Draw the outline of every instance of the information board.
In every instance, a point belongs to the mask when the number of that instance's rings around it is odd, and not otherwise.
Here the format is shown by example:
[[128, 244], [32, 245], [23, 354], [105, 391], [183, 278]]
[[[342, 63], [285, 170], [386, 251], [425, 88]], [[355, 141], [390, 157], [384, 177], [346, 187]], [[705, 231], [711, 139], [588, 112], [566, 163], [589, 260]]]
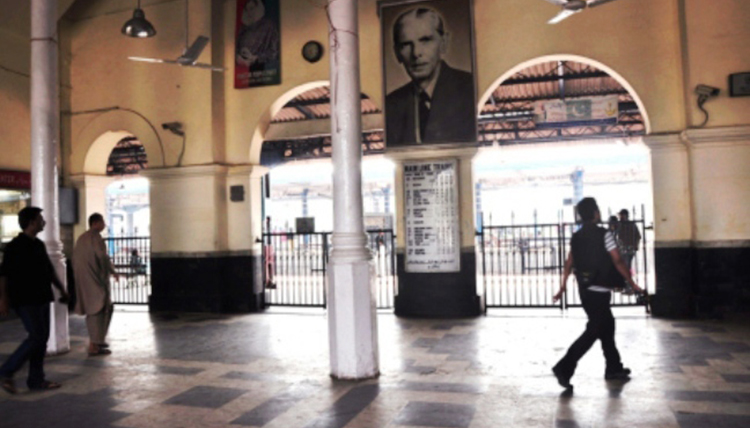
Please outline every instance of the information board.
[[406, 245], [405, 268], [406, 272], [460, 272], [460, 247], [457, 162], [454, 158], [449, 160], [429, 161], [406, 163], [404, 169]]

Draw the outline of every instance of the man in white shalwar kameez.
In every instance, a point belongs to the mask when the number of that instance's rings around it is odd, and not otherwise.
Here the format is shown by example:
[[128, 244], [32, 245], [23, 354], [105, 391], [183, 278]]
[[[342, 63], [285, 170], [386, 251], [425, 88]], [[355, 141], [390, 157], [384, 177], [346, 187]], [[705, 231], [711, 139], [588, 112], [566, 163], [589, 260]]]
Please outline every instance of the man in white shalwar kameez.
[[113, 264], [107, 252], [106, 245], [100, 233], [107, 227], [101, 214], [95, 213], [88, 218], [89, 230], [80, 236], [75, 245], [73, 255], [73, 264], [77, 297], [75, 312], [81, 315], [86, 315], [86, 322], [90, 338], [88, 352], [89, 356], [106, 355], [111, 353], [105, 340], [109, 327], [113, 310], [113, 305], [111, 300], [110, 275], [117, 275]]

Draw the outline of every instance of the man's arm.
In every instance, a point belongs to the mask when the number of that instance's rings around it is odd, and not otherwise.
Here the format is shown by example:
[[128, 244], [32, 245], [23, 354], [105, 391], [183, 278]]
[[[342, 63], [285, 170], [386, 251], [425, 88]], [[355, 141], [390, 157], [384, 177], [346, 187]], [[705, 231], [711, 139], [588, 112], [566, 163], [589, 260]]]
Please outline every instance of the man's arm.
[[9, 312], [9, 300], [7, 292], [6, 279], [4, 276], [0, 276], [0, 316], [7, 316]]
[[572, 252], [569, 252], [564, 267], [563, 274], [559, 291], [553, 297], [553, 302], [557, 302], [562, 296], [566, 289], [567, 281], [572, 271], [573, 259]]
[[635, 291], [639, 293], [643, 293], [643, 291], [634, 281], [631, 275], [629, 270], [622, 259], [620, 255], [619, 250], [615, 248], [609, 252], [612, 260], [616, 268], [621, 275], [625, 278], [628, 283]]
[[98, 256], [104, 261], [105, 267], [110, 275], [114, 275], [116, 279], [119, 279], [119, 275], [107, 251], [106, 243], [105, 243], [103, 238], [100, 235], [97, 240], [97, 248]]

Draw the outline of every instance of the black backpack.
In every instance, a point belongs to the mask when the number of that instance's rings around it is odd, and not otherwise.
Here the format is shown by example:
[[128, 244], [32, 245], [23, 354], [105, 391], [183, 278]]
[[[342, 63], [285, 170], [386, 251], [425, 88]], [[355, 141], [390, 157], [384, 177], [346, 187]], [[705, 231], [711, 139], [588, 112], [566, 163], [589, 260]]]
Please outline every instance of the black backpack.
[[606, 287], [611, 289], [624, 286], [624, 279], [615, 267], [610, 255], [605, 246], [605, 238], [606, 230], [594, 224], [585, 224], [580, 230], [574, 233], [571, 239], [571, 250], [573, 257], [574, 272], [580, 287], [586, 288], [593, 285]]

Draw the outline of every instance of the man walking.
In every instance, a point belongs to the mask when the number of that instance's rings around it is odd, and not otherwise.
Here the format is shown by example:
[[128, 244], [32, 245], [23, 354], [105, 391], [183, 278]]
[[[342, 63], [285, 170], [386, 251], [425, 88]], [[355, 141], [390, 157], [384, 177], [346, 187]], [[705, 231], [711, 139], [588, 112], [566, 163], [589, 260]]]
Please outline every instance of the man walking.
[[67, 303], [68, 295], [56, 273], [43, 242], [36, 237], [43, 230], [46, 223], [39, 207], [26, 207], [19, 212], [18, 217], [22, 232], [6, 246], [2, 265], [0, 269], [0, 315], [6, 316], [10, 306], [14, 309], [29, 335], [0, 368], [0, 387], [12, 394], [17, 392], [12, 376], [29, 360], [29, 368], [27, 385], [30, 390], [49, 390], [59, 388], [61, 384], [46, 380], [43, 367], [50, 330], [50, 304], [53, 300], [53, 292], [49, 284], [55, 285], [61, 295], [59, 302]]
[[611, 290], [621, 285], [623, 277], [637, 293], [643, 292], [633, 280], [619, 253], [615, 239], [611, 232], [599, 227], [600, 213], [595, 198], [588, 197], [581, 200], [575, 208], [584, 224], [580, 230], [574, 233], [571, 239], [571, 250], [565, 263], [563, 275], [559, 292], [552, 299], [558, 301], [564, 292], [572, 269], [575, 273], [583, 307], [588, 317], [588, 321], [585, 331], [571, 346], [565, 355], [553, 368], [553, 372], [562, 387], [571, 388], [570, 380], [574, 373], [578, 362], [592, 346], [596, 340], [600, 340], [606, 363], [605, 380], [627, 379], [631, 370], [624, 367], [615, 343], [615, 321], [610, 308]]
[[118, 276], [107, 252], [105, 243], [100, 233], [105, 229], [106, 224], [101, 214], [95, 213], [88, 218], [89, 230], [81, 235], [75, 244], [73, 256], [73, 264], [77, 297], [75, 312], [81, 315], [86, 315], [86, 323], [90, 338], [88, 353], [91, 356], [112, 354], [105, 340], [110, 324], [113, 311], [113, 305], [111, 301], [110, 275]]

